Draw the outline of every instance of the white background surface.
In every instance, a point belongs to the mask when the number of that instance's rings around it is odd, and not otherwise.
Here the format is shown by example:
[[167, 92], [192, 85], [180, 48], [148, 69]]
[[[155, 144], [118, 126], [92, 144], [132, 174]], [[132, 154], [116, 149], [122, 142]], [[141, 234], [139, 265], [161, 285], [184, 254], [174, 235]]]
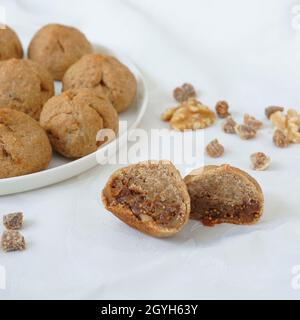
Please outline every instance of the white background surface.
[[[6, 290], [0, 290], [0, 299], [23, 298], [93, 299], [114, 298], [196, 298], [300, 298], [300, 291], [293, 287], [292, 267], [300, 264], [300, 214], [299, 209], [300, 145], [294, 145], [285, 151], [275, 148], [271, 141], [271, 129], [266, 125], [255, 140], [246, 142], [237, 137], [223, 134], [219, 123], [205, 131], [205, 143], [217, 136], [226, 148], [226, 155], [220, 160], [204, 159], [206, 163], [230, 163], [248, 171], [259, 181], [265, 193], [266, 205], [264, 217], [258, 225], [248, 227], [224, 225], [208, 228], [192, 221], [176, 238], [161, 240], [151, 238], [129, 228], [105, 211], [99, 199], [99, 194], [108, 177], [117, 166], [98, 167], [81, 176], [45, 189], [0, 198], [1, 213], [24, 210], [26, 221], [23, 232], [29, 246], [25, 252], [5, 254], [0, 250], [0, 264], [5, 267], [7, 279]], [[198, 88], [200, 100], [213, 107], [218, 99], [228, 99], [234, 115], [239, 120], [246, 111], [264, 120], [264, 108], [272, 103], [300, 109], [300, 41], [300, 30], [293, 12], [300, 1], [278, 0], [241, 0], [161, 1], [156, 0], [128, 1], [40, 1], [1, 1], [1, 5], [6, 7], [7, 21], [18, 32], [26, 47], [34, 31], [48, 22], [59, 22], [76, 26], [85, 32], [91, 41], [122, 49], [145, 72], [150, 90], [150, 104], [141, 126], [146, 129], [169, 127], [158, 119], [163, 110], [174, 103], [170, 94], [175, 86], [185, 81], [191, 82]], [[256, 151], [264, 151], [272, 157], [272, 165], [267, 172], [252, 172], [249, 167], [249, 155]]]

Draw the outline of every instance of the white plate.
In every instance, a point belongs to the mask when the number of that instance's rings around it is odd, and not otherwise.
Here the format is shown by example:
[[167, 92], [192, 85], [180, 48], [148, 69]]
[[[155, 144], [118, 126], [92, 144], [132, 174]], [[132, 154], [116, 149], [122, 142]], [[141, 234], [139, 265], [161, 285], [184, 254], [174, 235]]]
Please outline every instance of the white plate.
[[[48, 169], [37, 173], [16, 177], [4, 179], [0, 179], [0, 195], [4, 195], [22, 192], [36, 189], [60, 182], [80, 174], [99, 164], [99, 160], [104, 159], [109, 152], [110, 155], [116, 152], [127, 140], [127, 138], [132, 130], [139, 124], [146, 109], [148, 101], [148, 94], [144, 78], [139, 69], [127, 58], [123, 55], [112, 50], [96, 45], [95, 47], [94, 45], [95, 51], [117, 57], [120, 61], [129, 67], [136, 77], [138, 85], [138, 93], [135, 101], [132, 107], [119, 115], [120, 121], [127, 121], [127, 130], [121, 128], [117, 139], [100, 148], [97, 152], [91, 154], [77, 160], [69, 160], [54, 153], [53, 158]], [[61, 83], [56, 83], [56, 93], [60, 92]]]

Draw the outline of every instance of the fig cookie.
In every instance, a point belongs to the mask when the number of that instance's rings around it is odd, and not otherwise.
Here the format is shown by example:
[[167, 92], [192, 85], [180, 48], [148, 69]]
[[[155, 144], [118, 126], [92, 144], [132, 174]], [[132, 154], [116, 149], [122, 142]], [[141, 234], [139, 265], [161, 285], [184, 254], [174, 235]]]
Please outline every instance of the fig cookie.
[[90, 89], [78, 89], [76, 90], [70, 90], [63, 93], [48, 100], [43, 109], [40, 119], [41, 126], [46, 130], [53, 147], [57, 152], [68, 158], [79, 158], [96, 151], [99, 146], [104, 142], [97, 141], [97, 134], [102, 129], [112, 129], [116, 135], [118, 132], [118, 115], [110, 101], [105, 95]]
[[122, 112], [129, 108], [133, 102], [137, 91], [137, 82], [132, 72], [124, 65], [114, 57], [98, 54], [89, 54], [84, 56], [77, 62], [68, 69], [63, 78], [63, 90], [78, 88], [93, 88], [105, 93], [111, 101], [117, 112]]
[[28, 51], [28, 57], [36, 62], [45, 66], [55, 80], [61, 80], [67, 69], [84, 55], [92, 52], [93, 50], [92, 46], [83, 33], [81, 33], [78, 29], [68, 26], [57, 24], [48, 24], [40, 29], [31, 40]]
[[36, 120], [39, 120], [40, 113], [45, 102], [54, 95], [54, 82], [50, 74], [43, 67], [32, 61], [28, 60], [12, 59], [0, 62], [0, 108], [9, 108], [26, 113], [27, 114]]
[[6, 178], [28, 174], [40, 171], [47, 168], [51, 159], [52, 151], [49, 140], [45, 132], [35, 120], [23, 113], [10, 109], [0, 108], [0, 178]]
[[5, 25], [6, 26], [0, 26], [0, 60], [5, 60], [13, 58], [17, 58], [21, 59], [23, 56], [23, 50], [22, 45], [17, 35], [14, 30]]
[[102, 200], [106, 208], [124, 222], [130, 226], [152, 236], [159, 237], [169, 237], [174, 235], [180, 231], [187, 222], [189, 218], [190, 208], [190, 201], [186, 186], [183, 181], [179, 173], [172, 163], [168, 161], [148, 161], [136, 164], [120, 169], [113, 173], [106, 185], [102, 193]]
[[216, 166], [210, 165], [191, 172], [184, 180], [187, 186], [191, 201], [191, 219], [200, 220], [205, 226], [213, 226], [221, 223], [244, 224], [252, 224], [258, 221], [263, 212], [264, 200], [262, 191], [256, 180], [243, 171], [228, 165]]

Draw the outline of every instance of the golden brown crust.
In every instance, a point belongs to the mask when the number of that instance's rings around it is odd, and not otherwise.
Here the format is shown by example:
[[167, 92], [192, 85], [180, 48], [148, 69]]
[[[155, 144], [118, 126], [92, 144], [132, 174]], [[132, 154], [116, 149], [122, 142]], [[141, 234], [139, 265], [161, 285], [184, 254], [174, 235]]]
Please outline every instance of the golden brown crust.
[[44, 104], [50, 97], [54, 95], [54, 81], [48, 72], [41, 66], [30, 60], [12, 59], [0, 62], [0, 108], [11, 108], [26, 113], [36, 120], [39, 120], [40, 113]]
[[91, 89], [78, 89], [76, 90], [70, 90], [52, 98], [46, 103], [42, 111], [40, 119], [41, 126], [45, 129], [54, 148], [58, 152], [68, 158], [79, 158], [96, 151], [100, 145], [96, 138], [98, 131], [104, 128], [111, 129], [117, 134], [118, 132], [118, 115], [108, 98], [105, 95], [98, 93]]
[[63, 90], [78, 88], [93, 88], [105, 93], [111, 101], [118, 112], [122, 112], [129, 108], [133, 102], [136, 95], [137, 87], [136, 79], [129, 69], [119, 61], [116, 58], [99, 54], [88, 54], [84, 56], [77, 62], [68, 69], [63, 78]]
[[47, 168], [52, 156], [52, 151], [50, 143], [46, 134], [44, 131], [35, 120], [23, 113], [10, 109], [0, 108], [0, 178], [5, 178], [23, 175], [40, 171]]
[[[247, 173], [237, 168], [226, 165], [217, 166], [213, 165], [209, 165], [193, 171], [183, 179], [188, 188], [191, 199], [191, 218], [201, 220], [205, 225], [212, 226], [221, 223], [244, 224], [252, 224], [257, 222], [260, 218], [263, 212], [264, 200], [262, 189], [256, 180]], [[200, 195], [197, 191], [198, 186], [205, 186], [204, 181], [209, 176], [214, 178], [214, 184], [211, 190], [206, 190], [206, 195]], [[242, 185], [243, 194], [240, 198], [232, 199], [228, 198], [228, 194], [238, 195], [240, 190], [235, 191], [236, 186], [232, 182], [235, 178], [236, 183]], [[227, 212], [225, 217], [220, 214], [222, 204]], [[231, 175], [234, 179], [226, 180]], [[204, 204], [202, 209], [201, 200]], [[244, 212], [237, 212], [240, 210], [244, 210]], [[219, 191], [219, 187], [224, 189]], [[199, 202], [201, 208], [199, 210]], [[207, 211], [203, 209], [204, 207]]]
[[[159, 237], [169, 237], [174, 235], [180, 231], [187, 222], [189, 218], [190, 208], [190, 199], [185, 185], [179, 173], [170, 161], [146, 161], [120, 169], [113, 173], [109, 179], [102, 193], [102, 200], [106, 208], [121, 220], [130, 226], [152, 236]], [[134, 209], [120, 203], [116, 202], [115, 195], [114, 183], [124, 175], [129, 175], [132, 186], [137, 181], [138, 177], [137, 173], [144, 173], [140, 176], [145, 180], [154, 173], [157, 177], [157, 183], [154, 187], [155, 197], [159, 197], [165, 191], [167, 195], [163, 195], [165, 203], [170, 203], [167, 201], [179, 201], [182, 212], [179, 218], [175, 219], [176, 223], [171, 220], [167, 224], [163, 224], [163, 219], [169, 219], [168, 214], [163, 218], [155, 212], [151, 212], [141, 203], [143, 213], [138, 215]], [[139, 186], [140, 191], [136, 195], [138, 196], [147, 197], [147, 191]], [[167, 181], [170, 188], [170, 192], [165, 189], [160, 191], [161, 185]], [[176, 194], [178, 198], [167, 199], [168, 194], [171, 198], [172, 194]], [[127, 191], [131, 193], [134, 188], [129, 186]], [[169, 209], [166, 204], [165, 213]], [[160, 171], [164, 173], [160, 177]], [[158, 216], [158, 220], [152, 217]], [[150, 194], [153, 190], [149, 190]]]
[[50, 24], [43, 27], [35, 34], [30, 43], [28, 51], [28, 57], [33, 60], [45, 66], [55, 80], [61, 80], [67, 69], [85, 54], [93, 52], [93, 50], [91, 45], [84, 35], [78, 29], [71, 27], [58, 24]]
[[5, 60], [13, 58], [16, 58], [21, 59], [23, 56], [23, 50], [22, 45], [17, 35], [14, 30], [7, 26], [0, 28], [0, 60]]

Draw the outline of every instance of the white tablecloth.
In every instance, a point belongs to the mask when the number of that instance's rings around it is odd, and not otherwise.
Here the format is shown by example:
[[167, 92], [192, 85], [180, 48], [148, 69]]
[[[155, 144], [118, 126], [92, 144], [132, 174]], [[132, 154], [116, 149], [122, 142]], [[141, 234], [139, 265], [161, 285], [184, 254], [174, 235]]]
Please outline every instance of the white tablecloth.
[[[155, 239], [129, 228], [105, 210], [98, 196], [109, 175], [119, 166], [98, 167], [80, 176], [59, 184], [39, 190], [0, 198], [0, 215], [19, 210], [25, 212], [26, 222], [23, 232], [28, 244], [27, 251], [7, 254], [0, 250], [0, 264], [6, 271], [6, 290], [0, 289], [0, 299], [23, 298], [93, 299], [116, 298], [136, 299], [171, 298], [300, 298], [299, 283], [297, 274], [300, 263], [300, 213], [299, 209], [300, 145], [294, 145], [285, 150], [275, 148], [271, 142], [272, 131], [268, 126], [263, 129], [256, 140], [245, 142], [234, 136], [222, 134], [219, 123], [205, 132], [205, 143], [216, 137], [220, 139], [226, 148], [226, 155], [218, 160], [204, 159], [205, 163], [230, 163], [250, 172], [260, 183], [264, 191], [266, 200], [265, 214], [261, 222], [254, 226], [219, 225], [213, 228], [204, 227], [196, 222], [190, 222], [182, 232], [172, 239]], [[150, 101], [147, 113], [140, 126], [147, 129], [169, 127], [158, 119], [162, 111], [173, 104], [171, 93], [175, 86], [186, 81], [193, 83], [199, 90], [201, 100], [212, 107], [218, 99], [228, 99], [234, 116], [240, 120], [245, 112], [264, 119], [264, 108], [272, 104], [300, 108], [300, 36], [299, 1], [289, 0], [226, 0], [177, 1], [172, 0], [112, 1], [48, 1], [2, 0], [0, 4], [5, 8], [7, 21], [20, 35], [26, 47], [34, 31], [46, 23], [58, 22], [78, 27], [94, 42], [121, 49], [144, 71], [150, 91]], [[272, 157], [272, 165], [267, 172], [253, 172], [249, 167], [249, 155], [256, 151], [264, 151]]]

